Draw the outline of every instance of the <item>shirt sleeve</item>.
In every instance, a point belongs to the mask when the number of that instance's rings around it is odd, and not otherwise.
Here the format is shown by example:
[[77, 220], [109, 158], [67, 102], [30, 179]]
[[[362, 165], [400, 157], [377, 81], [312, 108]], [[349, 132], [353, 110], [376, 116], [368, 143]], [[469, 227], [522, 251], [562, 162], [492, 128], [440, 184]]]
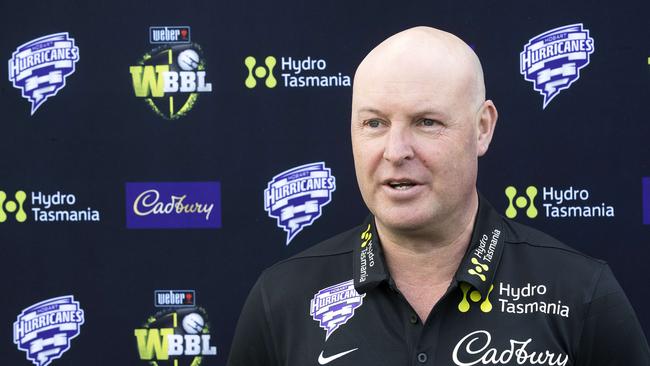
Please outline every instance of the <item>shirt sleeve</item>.
[[271, 366], [278, 365], [275, 354], [270, 321], [268, 315], [268, 306], [265, 300], [261, 276], [250, 292], [242, 310], [235, 332], [227, 364], [229, 366]]
[[633, 309], [627, 298], [608, 265], [604, 265], [596, 286], [592, 300], [587, 306], [586, 316], [576, 360], [576, 366], [597, 366], [650, 365], [650, 352], [646, 338]]

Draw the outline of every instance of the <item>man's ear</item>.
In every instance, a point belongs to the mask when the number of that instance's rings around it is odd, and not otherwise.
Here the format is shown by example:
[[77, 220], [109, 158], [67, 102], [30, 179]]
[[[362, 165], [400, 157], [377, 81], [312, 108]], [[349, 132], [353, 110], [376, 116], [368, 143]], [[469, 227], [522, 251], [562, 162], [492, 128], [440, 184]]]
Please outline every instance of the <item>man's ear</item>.
[[478, 131], [477, 152], [479, 157], [484, 155], [488, 150], [494, 131], [498, 117], [498, 113], [494, 103], [490, 100], [486, 100], [481, 107], [478, 117], [477, 125]]

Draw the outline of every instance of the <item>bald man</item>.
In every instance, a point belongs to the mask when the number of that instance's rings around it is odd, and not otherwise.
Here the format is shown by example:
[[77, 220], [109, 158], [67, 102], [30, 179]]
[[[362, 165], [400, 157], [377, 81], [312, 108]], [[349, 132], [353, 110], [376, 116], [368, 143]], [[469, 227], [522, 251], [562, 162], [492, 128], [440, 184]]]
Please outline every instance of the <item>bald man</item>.
[[433, 28], [419, 27], [400, 32], [375, 47], [360, 64], [354, 77], [351, 125], [352, 144], [357, 181], [370, 215], [360, 226], [327, 240], [266, 270], [255, 284], [242, 311], [227, 364], [231, 366], [282, 365], [459, 365], [650, 365], [648, 345], [633, 310], [606, 263], [581, 254], [545, 234], [501, 217], [476, 190], [478, 158], [487, 152], [498, 117], [494, 102], [486, 100], [482, 69], [475, 52], [456, 36]]

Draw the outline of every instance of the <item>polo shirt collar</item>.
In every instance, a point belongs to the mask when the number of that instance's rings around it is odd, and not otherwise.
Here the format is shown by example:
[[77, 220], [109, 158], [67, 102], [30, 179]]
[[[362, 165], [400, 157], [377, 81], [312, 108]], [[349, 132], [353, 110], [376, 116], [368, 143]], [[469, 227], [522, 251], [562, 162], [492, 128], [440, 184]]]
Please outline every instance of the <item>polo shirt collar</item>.
[[[467, 252], [461, 261], [454, 278], [458, 282], [464, 282], [469, 284], [485, 296], [491, 291], [491, 286], [501, 258], [505, 236], [503, 220], [484, 197], [479, 192], [479, 207]], [[376, 230], [375, 219], [373, 215], [369, 215], [365, 220], [354, 239], [353, 262], [354, 283], [356, 290], [360, 293], [364, 293], [375, 287], [382, 282], [389, 280], [390, 276], [386, 265], [382, 247]]]
[[361, 229], [355, 239], [354, 246], [353, 264], [354, 282], [357, 292], [364, 293], [375, 287], [380, 283], [389, 279], [389, 273], [386, 265], [382, 247], [380, 243], [376, 228], [374, 215], [370, 214], [366, 219], [361, 227]]
[[461, 261], [455, 276], [456, 281], [468, 283], [486, 297], [491, 290], [492, 284], [499, 265], [503, 250], [506, 234], [504, 230], [504, 223], [503, 219], [484, 197], [479, 192], [479, 207], [468, 249], [464, 257]]

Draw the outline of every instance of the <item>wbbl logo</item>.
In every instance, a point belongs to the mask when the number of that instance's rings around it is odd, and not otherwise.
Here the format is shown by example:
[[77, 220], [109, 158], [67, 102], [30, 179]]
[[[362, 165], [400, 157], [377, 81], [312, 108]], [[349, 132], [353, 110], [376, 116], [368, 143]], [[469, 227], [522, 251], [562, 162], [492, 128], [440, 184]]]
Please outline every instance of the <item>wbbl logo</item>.
[[31, 115], [51, 96], [56, 95], [66, 84], [66, 77], [75, 72], [75, 65], [79, 58], [79, 49], [75, 45], [75, 40], [66, 32], [44, 36], [26, 43], [18, 47], [9, 61], [9, 79], [15, 88], [21, 89], [23, 97], [32, 102]]
[[356, 291], [353, 279], [345, 282], [328, 287], [319, 291], [310, 302], [310, 314], [315, 321], [319, 322], [319, 326], [326, 330], [326, 341], [332, 333], [354, 316], [354, 311], [362, 305], [365, 294], [361, 295]]
[[38, 366], [46, 366], [56, 359], [60, 358], [70, 347], [70, 340], [79, 335], [81, 326], [84, 322], [84, 312], [80, 307], [78, 302], [74, 301], [73, 295], [69, 295], [42, 301], [24, 310], [18, 317], [14, 325], [14, 342], [19, 349], [27, 353], [26, 358]]
[[579, 70], [588, 65], [590, 60], [590, 56], [594, 51], [594, 40], [589, 35], [589, 30], [583, 28], [583, 24], [579, 23], [556, 28], [539, 35], [529, 41], [520, 55], [520, 71], [526, 81], [531, 81], [534, 85], [534, 89], [544, 96], [543, 109], [550, 103], [553, 98], [559, 94], [561, 90], [568, 89], [572, 83], [579, 79]]
[[331, 175], [331, 170], [322, 162], [318, 162], [300, 166], [281, 173], [273, 177], [264, 192], [265, 209], [270, 217], [277, 219], [278, 226], [284, 229], [287, 233], [286, 246], [306, 226], [310, 225], [321, 216], [323, 206], [327, 205], [331, 200], [331, 194], [335, 189], [335, 177]]

